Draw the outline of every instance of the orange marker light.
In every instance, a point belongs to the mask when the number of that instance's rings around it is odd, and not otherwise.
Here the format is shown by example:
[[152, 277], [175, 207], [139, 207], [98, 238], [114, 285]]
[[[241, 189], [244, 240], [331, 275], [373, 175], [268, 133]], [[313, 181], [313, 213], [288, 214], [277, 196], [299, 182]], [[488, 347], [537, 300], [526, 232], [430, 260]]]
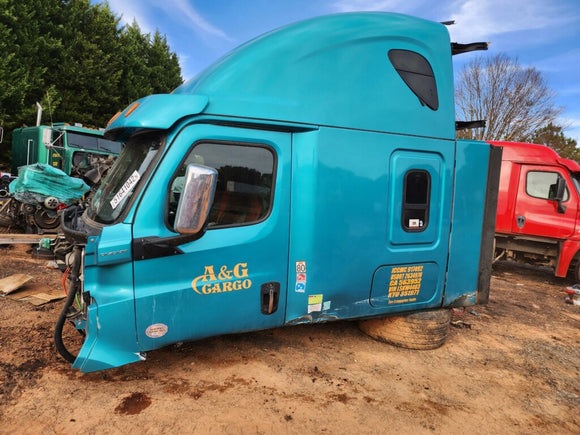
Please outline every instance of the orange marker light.
[[128, 109], [124, 116], [127, 117], [141, 104], [138, 102], [136, 102]]
[[119, 117], [122, 112], [120, 111], [118, 112], [108, 121], [107, 126], [108, 126], [115, 120]]

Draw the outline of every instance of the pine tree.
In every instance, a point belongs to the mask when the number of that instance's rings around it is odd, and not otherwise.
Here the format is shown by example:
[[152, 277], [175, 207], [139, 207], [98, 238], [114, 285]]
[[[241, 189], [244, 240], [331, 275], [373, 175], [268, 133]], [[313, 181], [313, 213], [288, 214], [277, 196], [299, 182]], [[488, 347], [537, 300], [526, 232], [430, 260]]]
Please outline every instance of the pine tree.
[[174, 89], [183, 83], [177, 55], [171, 52], [165, 36], [161, 35], [159, 31], [156, 31], [149, 49], [149, 80], [153, 87], [153, 92], [158, 93], [167, 92], [167, 89]]
[[123, 34], [121, 36], [121, 48], [119, 56], [123, 64], [123, 68], [120, 83], [119, 93], [123, 107], [140, 98], [153, 93], [153, 86], [149, 79], [149, 72], [148, 59], [146, 55], [149, 44], [149, 34], [142, 34], [137, 22], [133, 22], [133, 24], [125, 27]]
[[574, 139], [564, 136], [563, 127], [550, 123], [545, 126], [535, 131], [531, 139], [531, 143], [543, 144], [555, 150], [560, 156], [560, 157], [574, 160], [580, 163], [580, 151], [577, 147], [577, 143]]
[[136, 99], [154, 93], [169, 93], [183, 81], [177, 55], [170, 50], [166, 38], [157, 31], [153, 36], [141, 33], [137, 23], [123, 27], [119, 26], [120, 19], [110, 9], [107, 3], [91, 4], [90, 0], [0, 0], [0, 98], [0, 124], [4, 129], [4, 140], [0, 150], [0, 165], [9, 166], [11, 130], [24, 124], [34, 125], [36, 121], [36, 101], [44, 107], [43, 124], [59, 121], [76, 122], [92, 127], [104, 127], [112, 115]]

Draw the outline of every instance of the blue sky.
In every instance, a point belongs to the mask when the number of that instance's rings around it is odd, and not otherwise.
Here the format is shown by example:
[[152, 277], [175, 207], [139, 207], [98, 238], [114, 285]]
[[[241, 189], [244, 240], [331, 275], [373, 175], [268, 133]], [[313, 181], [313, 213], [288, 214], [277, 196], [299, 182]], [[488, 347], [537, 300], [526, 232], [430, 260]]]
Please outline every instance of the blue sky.
[[[479, 41], [491, 41], [489, 55], [504, 52], [517, 59], [522, 65], [535, 67], [543, 73], [552, 89], [557, 93], [556, 104], [564, 108], [558, 123], [566, 127], [565, 134], [580, 143], [580, 0], [280, 0], [108, 0], [110, 8], [121, 17], [121, 24], [137, 21], [143, 32], [152, 33], [157, 29], [166, 36], [171, 49], [178, 54], [184, 79], [189, 79], [232, 49], [252, 38], [277, 27], [319, 15], [355, 11], [384, 11], [404, 13], [435, 21], [455, 20], [456, 24], [449, 27], [452, 41], [464, 43]], [[476, 52], [453, 57], [456, 72], [473, 56], [478, 56], [486, 52]]]

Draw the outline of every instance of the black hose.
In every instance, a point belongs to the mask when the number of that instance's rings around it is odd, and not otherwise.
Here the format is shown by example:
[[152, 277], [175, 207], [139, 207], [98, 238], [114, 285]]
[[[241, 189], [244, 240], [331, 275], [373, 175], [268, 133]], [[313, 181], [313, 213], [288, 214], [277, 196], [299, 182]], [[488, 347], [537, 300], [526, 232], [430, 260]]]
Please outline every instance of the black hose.
[[77, 245], [73, 249], [73, 263], [70, 276], [72, 284], [64, 304], [62, 311], [58, 319], [55, 327], [54, 338], [55, 346], [60, 355], [66, 360], [72, 364], [76, 360], [76, 356], [70, 353], [64, 344], [62, 338], [62, 334], [65, 323], [67, 319], [68, 310], [73, 304], [78, 288], [79, 282], [78, 278], [81, 264], [81, 249]]

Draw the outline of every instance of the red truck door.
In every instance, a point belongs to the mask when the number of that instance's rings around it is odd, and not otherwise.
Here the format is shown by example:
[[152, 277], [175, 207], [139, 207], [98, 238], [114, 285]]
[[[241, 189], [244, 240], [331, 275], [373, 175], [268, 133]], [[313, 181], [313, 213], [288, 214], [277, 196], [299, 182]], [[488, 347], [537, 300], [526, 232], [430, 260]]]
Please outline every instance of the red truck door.
[[[529, 235], [561, 239], [565, 239], [574, 234], [576, 213], [578, 202], [576, 192], [567, 172], [561, 168], [531, 165], [523, 165], [521, 170], [517, 196], [512, 225], [512, 232]], [[555, 199], [558, 179], [562, 178], [566, 181], [566, 186], [563, 199], [560, 207]]]

